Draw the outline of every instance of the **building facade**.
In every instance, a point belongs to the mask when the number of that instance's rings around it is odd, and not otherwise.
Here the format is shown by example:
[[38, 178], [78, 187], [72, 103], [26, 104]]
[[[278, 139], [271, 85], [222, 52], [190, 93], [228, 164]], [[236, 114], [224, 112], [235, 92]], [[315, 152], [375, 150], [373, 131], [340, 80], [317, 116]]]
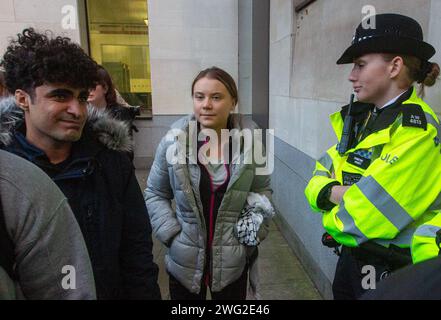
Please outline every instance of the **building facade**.
[[[0, 51], [4, 51], [9, 37], [29, 26], [42, 30], [48, 29], [67, 35], [79, 43], [100, 63], [111, 63], [124, 58], [131, 71], [128, 84], [128, 93], [149, 101], [152, 115], [136, 121], [139, 131], [136, 135], [135, 167], [148, 168], [152, 163], [156, 147], [172, 122], [192, 110], [190, 87], [193, 79], [201, 69], [215, 65], [227, 70], [238, 83], [240, 96], [238, 111], [252, 116], [262, 127], [274, 129], [274, 152], [275, 166], [272, 178], [274, 200], [278, 210], [277, 223], [291, 246], [303, 263], [322, 295], [331, 298], [331, 286], [337, 258], [331, 250], [323, 247], [320, 240], [322, 235], [321, 216], [311, 212], [304, 196], [304, 189], [311, 176], [315, 160], [336, 141], [327, 117], [348, 101], [352, 84], [347, 80], [351, 65], [337, 66], [335, 62], [351, 40], [355, 28], [365, 14], [391, 12], [409, 15], [419, 21], [423, 28], [426, 40], [439, 51], [432, 60], [441, 62], [441, 19], [441, 0], [311, 0], [136, 0], [123, 2], [96, 0], [1, 0], [0, 5]], [[441, 90], [436, 86], [427, 90], [426, 99], [437, 113], [441, 113]]]

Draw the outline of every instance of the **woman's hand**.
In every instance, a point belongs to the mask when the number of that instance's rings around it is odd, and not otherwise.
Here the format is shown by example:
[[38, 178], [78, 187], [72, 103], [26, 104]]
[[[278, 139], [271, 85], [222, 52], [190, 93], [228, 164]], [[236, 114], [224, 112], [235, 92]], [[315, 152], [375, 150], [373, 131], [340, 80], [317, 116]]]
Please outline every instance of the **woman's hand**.
[[335, 204], [339, 205], [345, 193], [349, 188], [351, 186], [333, 186], [331, 190], [330, 201]]

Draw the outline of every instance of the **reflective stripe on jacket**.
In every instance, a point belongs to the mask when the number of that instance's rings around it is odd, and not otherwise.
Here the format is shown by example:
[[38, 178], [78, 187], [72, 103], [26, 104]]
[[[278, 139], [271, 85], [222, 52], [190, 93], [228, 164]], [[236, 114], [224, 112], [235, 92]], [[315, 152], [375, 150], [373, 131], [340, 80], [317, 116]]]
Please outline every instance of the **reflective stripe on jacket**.
[[418, 263], [430, 259], [437, 257], [440, 253], [440, 246], [437, 242], [437, 236], [441, 237], [440, 233], [441, 231], [441, 213], [438, 213], [433, 219], [425, 223], [418, 227], [415, 233], [412, 241], [412, 245], [411, 249], [413, 262]]

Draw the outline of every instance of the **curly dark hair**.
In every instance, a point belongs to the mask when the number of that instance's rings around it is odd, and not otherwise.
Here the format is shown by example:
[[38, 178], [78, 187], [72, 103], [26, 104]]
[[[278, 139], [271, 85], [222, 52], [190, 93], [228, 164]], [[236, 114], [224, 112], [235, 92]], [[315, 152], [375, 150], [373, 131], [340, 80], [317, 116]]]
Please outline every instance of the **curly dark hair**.
[[10, 44], [7, 48], [0, 65], [4, 67], [5, 71], [5, 84], [9, 91], [13, 93], [18, 89], [22, 89], [32, 96], [35, 88], [46, 83], [63, 83], [73, 88], [84, 89], [92, 88], [98, 79], [96, 62], [88, 56], [78, 44], [72, 42], [70, 38], [58, 36], [54, 38], [49, 36], [49, 30], [44, 34], [36, 32], [33, 28], [23, 30], [18, 36], [18, 39], [11, 40]]

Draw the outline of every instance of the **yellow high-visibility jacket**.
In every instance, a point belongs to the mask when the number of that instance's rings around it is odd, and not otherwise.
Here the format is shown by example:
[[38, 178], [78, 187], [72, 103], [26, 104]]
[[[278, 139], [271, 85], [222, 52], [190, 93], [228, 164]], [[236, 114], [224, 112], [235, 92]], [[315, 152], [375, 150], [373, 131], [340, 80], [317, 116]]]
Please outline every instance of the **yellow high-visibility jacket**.
[[436, 242], [437, 238], [441, 237], [441, 213], [438, 213], [433, 219], [418, 227], [413, 237], [411, 250], [413, 262], [418, 263], [430, 259], [437, 257], [440, 253], [440, 244]]
[[[396, 102], [382, 110], [378, 116], [370, 133], [342, 156], [337, 152], [336, 146], [331, 147], [321, 159], [317, 161], [313, 176], [305, 190], [306, 197], [313, 210], [323, 213], [323, 226], [334, 239], [345, 246], [354, 247], [371, 240], [386, 247], [393, 244], [403, 248], [409, 248], [413, 234], [418, 226], [431, 219], [437, 213], [428, 209], [441, 191], [440, 138], [441, 130], [438, 119], [430, 107], [416, 95], [415, 88], [409, 88]], [[350, 186], [339, 205], [329, 205], [329, 201], [323, 199], [326, 189], [333, 184]], [[331, 116], [331, 122], [339, 142], [341, 138], [345, 116], [347, 112], [347, 106]], [[356, 102], [353, 107], [358, 124], [362, 125], [367, 118], [373, 106]]]

